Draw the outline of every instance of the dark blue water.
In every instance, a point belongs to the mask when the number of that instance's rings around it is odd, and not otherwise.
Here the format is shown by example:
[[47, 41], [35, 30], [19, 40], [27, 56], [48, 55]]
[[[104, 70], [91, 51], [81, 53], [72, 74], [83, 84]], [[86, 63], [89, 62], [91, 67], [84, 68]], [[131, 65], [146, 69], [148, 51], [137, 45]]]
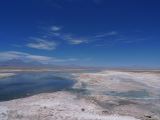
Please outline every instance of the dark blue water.
[[65, 76], [67, 75], [58, 75], [54, 73], [19, 73], [18, 75], [6, 78], [0, 79], [0, 101], [3, 101], [15, 99], [29, 96], [41, 93], [49, 92], [53, 92], [57, 91], [64, 90], [71, 88], [74, 85], [75, 81], [70, 79], [68, 79], [70, 78]]

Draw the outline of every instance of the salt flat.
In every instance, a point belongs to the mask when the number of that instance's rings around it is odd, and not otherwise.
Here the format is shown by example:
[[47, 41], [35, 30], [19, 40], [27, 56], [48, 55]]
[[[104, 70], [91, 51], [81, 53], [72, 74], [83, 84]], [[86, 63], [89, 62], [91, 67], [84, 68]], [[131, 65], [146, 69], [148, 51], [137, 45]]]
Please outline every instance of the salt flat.
[[131, 117], [127, 116], [115, 115], [103, 115], [101, 111], [102, 111], [100, 107], [99, 107], [87, 100], [82, 98], [83, 99], [76, 99], [78, 98], [74, 95], [70, 93], [66, 92], [59, 92], [55, 93], [47, 94], [42, 94], [22, 99], [14, 100], [0, 103], [0, 116], [2, 120], [32, 120], [59, 120], [138, 120], [138, 119]]
[[140, 72], [107, 70], [99, 72], [72, 72], [70, 73], [76, 82], [72, 88], [68, 90], [50, 93], [44, 93], [24, 98], [12, 100], [8, 101], [0, 102], [0, 118], [3, 120], [53, 120], [114, 120], [160, 120], [160, 86], [160, 76], [158, 72]]

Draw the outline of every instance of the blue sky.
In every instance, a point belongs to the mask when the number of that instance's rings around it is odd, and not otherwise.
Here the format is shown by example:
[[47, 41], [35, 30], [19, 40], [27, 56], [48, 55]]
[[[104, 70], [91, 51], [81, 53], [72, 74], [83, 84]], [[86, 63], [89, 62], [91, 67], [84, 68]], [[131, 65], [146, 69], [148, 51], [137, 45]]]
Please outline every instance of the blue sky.
[[160, 0], [22, 0], [1, 0], [0, 3], [0, 61], [5, 61], [19, 59], [28, 62], [39, 62], [45, 64], [69, 64], [93, 66], [109, 66], [113, 67], [126, 66], [155, 67], [160, 67], [160, 6]]

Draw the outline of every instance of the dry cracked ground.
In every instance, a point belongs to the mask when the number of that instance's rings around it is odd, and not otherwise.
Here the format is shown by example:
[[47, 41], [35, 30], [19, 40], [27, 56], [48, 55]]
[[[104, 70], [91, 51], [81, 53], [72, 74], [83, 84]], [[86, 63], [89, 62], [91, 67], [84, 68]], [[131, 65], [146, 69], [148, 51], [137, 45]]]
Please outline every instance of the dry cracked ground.
[[[70, 89], [65, 91], [61, 91], [50, 93], [44, 93], [24, 98], [12, 100], [8, 101], [0, 102], [0, 120], [160, 120], [160, 71], [144, 71], [110, 70], [105, 70], [100, 72], [81, 72], [71, 73], [76, 81], [75, 85]], [[9, 73], [9, 77], [12, 77], [13, 74]], [[0, 76], [7, 77], [7, 73], [5, 76], [4, 74]]]

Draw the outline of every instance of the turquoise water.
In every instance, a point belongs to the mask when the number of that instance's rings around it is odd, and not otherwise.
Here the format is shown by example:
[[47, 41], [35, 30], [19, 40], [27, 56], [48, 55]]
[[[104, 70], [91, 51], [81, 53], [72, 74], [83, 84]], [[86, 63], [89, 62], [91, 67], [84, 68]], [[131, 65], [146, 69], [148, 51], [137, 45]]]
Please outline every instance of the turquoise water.
[[3, 101], [15, 99], [30, 96], [36, 94], [42, 93], [59, 91], [71, 88], [74, 85], [75, 81], [69, 78], [66, 74], [62, 75], [63, 74], [59, 75], [56, 73], [20, 73], [15, 76], [10, 77], [6, 78], [0, 79], [0, 101]]

